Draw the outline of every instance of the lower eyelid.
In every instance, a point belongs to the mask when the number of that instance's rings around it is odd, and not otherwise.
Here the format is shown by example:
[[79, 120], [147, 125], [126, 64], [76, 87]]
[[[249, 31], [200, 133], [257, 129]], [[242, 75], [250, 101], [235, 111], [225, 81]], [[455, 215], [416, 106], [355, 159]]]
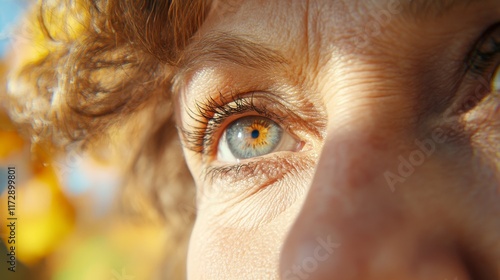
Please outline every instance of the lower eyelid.
[[270, 185], [286, 176], [292, 171], [297, 172], [309, 169], [314, 166], [314, 161], [313, 157], [310, 153], [302, 152], [275, 152], [277, 153], [267, 155], [260, 158], [246, 160], [238, 164], [213, 166], [208, 167], [205, 176], [205, 180], [213, 185], [236, 184], [242, 182], [260, 187]]

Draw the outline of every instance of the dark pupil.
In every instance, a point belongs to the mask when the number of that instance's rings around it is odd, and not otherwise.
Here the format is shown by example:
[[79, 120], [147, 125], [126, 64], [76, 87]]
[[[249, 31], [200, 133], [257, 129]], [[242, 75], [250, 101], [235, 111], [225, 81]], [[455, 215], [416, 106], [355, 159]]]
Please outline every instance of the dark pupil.
[[258, 130], [253, 130], [251, 133], [251, 135], [253, 139], [257, 139], [259, 137], [259, 133], [260, 134]]

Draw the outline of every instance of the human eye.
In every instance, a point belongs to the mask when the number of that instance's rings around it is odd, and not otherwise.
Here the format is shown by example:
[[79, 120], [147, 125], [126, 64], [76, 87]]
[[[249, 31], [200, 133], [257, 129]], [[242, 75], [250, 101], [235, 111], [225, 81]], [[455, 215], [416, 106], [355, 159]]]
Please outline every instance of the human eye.
[[222, 162], [238, 162], [241, 160], [257, 157], [280, 151], [297, 151], [301, 143], [292, 136], [278, 124], [269, 118], [256, 116], [248, 116], [237, 119], [226, 127], [219, 142], [217, 159]]
[[190, 118], [196, 125], [182, 131], [188, 148], [194, 151], [202, 157], [205, 163], [216, 161], [223, 163], [237, 163], [281, 151], [298, 152], [303, 146], [303, 141], [293, 132], [298, 130], [299, 117], [291, 111], [287, 105], [273, 97], [268, 93], [252, 93], [227, 97], [222, 94], [216, 98], [210, 98], [196, 102], [195, 109], [188, 109]]
[[302, 103], [285, 98], [290, 96], [280, 92], [256, 92], [237, 94], [224, 92], [216, 96], [201, 97], [193, 101], [191, 106], [185, 106], [186, 120], [180, 127], [181, 137], [185, 148], [194, 152], [196, 161], [200, 163], [202, 167], [200, 176], [211, 182], [217, 181], [232, 182], [243, 181], [252, 177], [256, 185], [264, 185], [277, 179], [289, 175], [289, 171], [309, 170], [311, 160], [314, 156], [314, 151], [322, 132], [324, 125], [322, 121], [315, 120], [312, 113], [305, 113], [298, 108], [310, 108], [307, 103]]
[[474, 109], [485, 100], [493, 100], [498, 98], [500, 94], [500, 23], [498, 23], [488, 29], [475, 44], [466, 61], [467, 69], [465, 82], [463, 88], [463, 93], [459, 99], [454, 111], [460, 114], [464, 114]]
[[246, 186], [240, 190], [263, 188], [285, 179], [290, 180], [297, 176], [303, 176], [312, 172], [317, 155], [325, 137], [326, 117], [323, 109], [318, 101], [287, 85], [262, 82], [258, 85], [242, 85], [237, 83], [227, 86], [223, 83], [220, 87], [226, 89], [210, 92], [213, 87], [209, 86], [207, 91], [198, 90], [184, 93], [185, 95], [192, 94], [192, 98], [180, 100], [178, 126], [183, 146], [188, 155], [188, 162], [196, 166], [197, 177], [201, 178], [208, 185], [202, 187], [203, 193], [216, 191], [211, 186], [222, 186], [234, 184]]

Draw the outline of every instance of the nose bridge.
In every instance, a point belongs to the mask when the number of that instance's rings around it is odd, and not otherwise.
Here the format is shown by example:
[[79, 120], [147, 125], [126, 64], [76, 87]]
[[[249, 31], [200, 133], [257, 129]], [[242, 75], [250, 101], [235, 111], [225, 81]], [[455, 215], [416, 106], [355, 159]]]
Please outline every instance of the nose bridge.
[[[374, 90], [368, 86], [359, 86], [356, 91], [353, 87], [345, 87], [332, 98], [325, 101], [329, 115], [327, 135], [320, 154], [315, 174], [304, 203], [283, 247], [281, 255], [281, 271], [283, 279], [332, 279], [332, 275], [338, 276], [334, 279], [361, 279], [359, 269], [367, 269], [371, 258], [381, 251], [379, 246], [391, 246], [403, 250], [404, 246], [391, 243], [391, 232], [402, 232], [396, 227], [403, 225], [405, 221], [396, 196], [392, 194], [383, 174], [394, 162], [396, 146], [404, 142], [410, 128], [401, 126], [396, 120], [407, 119], [410, 113], [403, 109], [408, 98], [399, 96], [393, 91]], [[388, 231], [385, 236], [379, 232], [382, 227]]]
[[379, 193], [387, 190], [383, 174], [395, 161], [397, 150], [410, 142], [415, 129], [410, 126], [415, 123], [411, 119], [416, 115], [414, 111], [416, 101], [413, 93], [403, 87], [404, 81], [396, 79], [388, 79], [389, 76], [371, 74], [357, 70], [357, 77], [353, 78], [349, 75], [346, 83], [341, 87], [332, 85], [332, 90], [336, 94], [326, 94], [324, 102], [329, 113], [328, 117], [327, 136], [320, 155], [310, 193], [312, 195], [320, 193], [320, 198], [331, 198], [334, 194], [338, 195], [342, 193], [342, 199], [347, 201], [357, 195], [364, 193]]
[[[313, 180], [304, 206], [300, 217], [306, 217], [310, 214], [322, 216], [322, 212], [327, 212], [330, 216], [334, 207], [339, 218], [345, 212], [346, 216], [354, 207], [364, 199], [364, 203], [376, 204], [385, 202], [379, 206], [386, 208], [392, 207], [390, 201], [394, 198], [384, 176], [387, 170], [391, 169], [397, 161], [397, 155], [414, 139], [416, 129], [414, 120], [416, 104], [415, 92], [403, 86], [408, 82], [402, 78], [395, 78], [394, 68], [390, 71], [382, 71], [373, 65], [359, 62], [372, 72], [352, 67], [353, 72], [342, 75], [343, 79], [337, 79], [337, 84], [332, 84], [335, 79], [329, 79], [322, 90], [332, 93], [325, 94], [324, 101], [328, 115], [327, 136], [321, 151]], [[312, 203], [310, 210], [307, 203]]]
[[[331, 279], [334, 272], [340, 279], [363, 279], [361, 278], [349, 278], [349, 273], [354, 273], [354, 266], [369, 263], [368, 259], [378, 243], [374, 238], [384, 238], [380, 236], [376, 237], [373, 233], [383, 227], [387, 229], [395, 226], [397, 220], [403, 220], [390, 195], [390, 189], [384, 185], [383, 174], [386, 164], [384, 155], [389, 145], [381, 135], [364, 130], [352, 128], [352, 130], [341, 135], [330, 133], [321, 153], [314, 178], [309, 190], [308, 195], [283, 248], [281, 268], [283, 279]], [[340, 273], [348, 273], [343, 278]], [[301, 270], [302, 276], [298, 274]]]
[[396, 141], [384, 137], [383, 132], [371, 132], [361, 128], [358, 129], [354, 128], [339, 134], [329, 134], [328, 138], [323, 147], [317, 167], [316, 172], [312, 186], [316, 190], [352, 193], [358, 191], [359, 188], [369, 188], [370, 185], [377, 184], [377, 176], [383, 171], [387, 155], [390, 151], [391, 143]]
[[[361, 210], [360, 203], [365, 207], [373, 204], [380, 210], [387, 208], [387, 210], [397, 203], [391, 192], [384, 177], [384, 172], [394, 165], [396, 152], [393, 148], [401, 143], [403, 137], [391, 136], [385, 132], [375, 128], [371, 130], [360, 127], [345, 131], [340, 134], [330, 133], [328, 138], [323, 147], [316, 169], [315, 175], [311, 184], [301, 216], [307, 219], [311, 216], [322, 217], [326, 215], [340, 217], [354, 215], [359, 215]], [[377, 213], [371, 213], [372, 217]]]

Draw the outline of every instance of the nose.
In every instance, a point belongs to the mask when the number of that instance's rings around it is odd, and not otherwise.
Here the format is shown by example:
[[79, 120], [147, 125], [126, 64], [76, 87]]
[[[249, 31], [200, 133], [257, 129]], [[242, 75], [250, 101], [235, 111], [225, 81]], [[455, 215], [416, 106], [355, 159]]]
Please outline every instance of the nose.
[[400, 140], [381, 133], [359, 130], [359, 132], [350, 131], [342, 135], [331, 136], [324, 144], [313, 181], [301, 210], [292, 227], [282, 248], [280, 262], [281, 278], [287, 280], [310, 279], [444, 279], [470, 279], [459, 255], [453, 246], [445, 241], [450, 237], [437, 234], [429, 234], [429, 228], [425, 216], [414, 214], [412, 200], [405, 191], [392, 191], [384, 175], [397, 161], [397, 154], [391, 151]]

